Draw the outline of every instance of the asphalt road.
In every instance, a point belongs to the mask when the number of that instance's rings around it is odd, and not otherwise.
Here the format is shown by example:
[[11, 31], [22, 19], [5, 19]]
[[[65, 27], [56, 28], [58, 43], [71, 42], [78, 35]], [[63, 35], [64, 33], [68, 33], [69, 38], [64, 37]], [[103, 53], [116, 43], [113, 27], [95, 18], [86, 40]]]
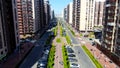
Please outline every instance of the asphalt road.
[[74, 44], [78, 44], [78, 43], [74, 37], [71, 32], [64, 23], [63, 25], [71, 39], [71, 42]]
[[[80, 62], [80, 64], [81, 68], [97, 68], [95, 66], [88, 57], [87, 55], [86, 57], [86, 55], [80, 46], [74, 46], [73, 48], [76, 54], [77, 55]], [[79, 52], [81, 53], [78, 53]]]
[[48, 37], [49, 37], [49, 33], [47, 32], [41, 37], [42, 38], [37, 41], [35, 46], [26, 58], [20, 66], [19, 68], [31, 68], [36, 62], [37, 64], [37, 62], [42, 56], [43, 51], [42, 53], [44, 45], [44, 44]]
[[[74, 37], [70, 31], [65, 24], [64, 22], [63, 25], [66, 30], [72, 41], [71, 41], [73, 45], [80, 45], [78, 46], [73, 46], [73, 48], [75, 52], [78, 57], [78, 59], [80, 62], [79, 61], [81, 68], [96, 68], [96, 66], [94, 65], [86, 54], [81, 47], [78, 40]], [[80, 53], [81, 54], [78, 54], [78, 50]]]

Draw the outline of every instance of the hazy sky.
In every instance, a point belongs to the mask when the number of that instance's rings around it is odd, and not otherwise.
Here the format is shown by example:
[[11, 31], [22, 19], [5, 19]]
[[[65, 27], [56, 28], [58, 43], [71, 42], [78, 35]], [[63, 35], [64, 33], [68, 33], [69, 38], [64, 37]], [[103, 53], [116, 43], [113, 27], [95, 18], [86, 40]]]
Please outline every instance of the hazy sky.
[[[52, 9], [54, 9], [55, 13], [57, 14], [61, 14], [63, 10], [69, 3], [73, 1], [74, 0], [49, 0], [49, 1], [51, 5]], [[105, 1], [103, 0], [95, 0], [98, 1]]]
[[61, 14], [63, 10], [67, 5], [68, 4], [74, 0], [49, 0], [49, 1], [51, 5], [52, 9], [54, 9], [55, 13], [57, 14]]

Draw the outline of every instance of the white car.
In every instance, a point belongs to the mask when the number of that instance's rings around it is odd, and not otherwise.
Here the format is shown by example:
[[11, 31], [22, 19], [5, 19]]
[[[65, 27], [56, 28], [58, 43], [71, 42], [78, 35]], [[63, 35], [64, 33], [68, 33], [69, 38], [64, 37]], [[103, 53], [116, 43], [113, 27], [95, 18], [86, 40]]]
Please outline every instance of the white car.
[[76, 63], [71, 63], [70, 66], [70, 68], [80, 68], [80, 65]]

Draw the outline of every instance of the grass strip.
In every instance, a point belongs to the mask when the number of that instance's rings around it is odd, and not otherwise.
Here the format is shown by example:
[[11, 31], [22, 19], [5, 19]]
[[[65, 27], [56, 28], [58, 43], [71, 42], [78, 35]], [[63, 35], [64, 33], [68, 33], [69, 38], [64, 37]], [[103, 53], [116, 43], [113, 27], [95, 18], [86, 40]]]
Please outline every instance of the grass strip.
[[96, 66], [96, 68], [103, 68], [101, 64], [97, 61], [90, 51], [87, 49], [85, 45], [82, 46], [82, 47], [87, 54]]
[[69, 36], [68, 35], [67, 33], [65, 37], [66, 39], [68, 44], [71, 44], [71, 41]]
[[53, 68], [54, 64], [54, 60], [55, 52], [55, 46], [53, 44], [50, 50], [48, 59], [47, 68]]
[[56, 41], [57, 43], [61, 43], [61, 39], [59, 38], [57, 38]]
[[70, 64], [68, 58], [67, 50], [66, 50], [65, 46], [62, 46], [62, 54], [63, 58], [64, 68], [70, 68]]

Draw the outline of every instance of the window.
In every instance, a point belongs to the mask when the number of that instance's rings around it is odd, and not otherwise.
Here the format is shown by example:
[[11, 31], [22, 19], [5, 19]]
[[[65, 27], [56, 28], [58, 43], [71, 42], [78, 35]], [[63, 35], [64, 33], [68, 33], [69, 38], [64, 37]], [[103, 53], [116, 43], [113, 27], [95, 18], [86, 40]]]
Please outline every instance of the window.
[[2, 41], [1, 32], [0, 35], [0, 50], [2, 47]]
[[14, 8], [15, 16], [15, 21], [17, 21], [17, 17], [16, 8]]
[[7, 52], [7, 49], [5, 49], [5, 52]]
[[1, 56], [3, 53], [3, 51], [1, 51]]

